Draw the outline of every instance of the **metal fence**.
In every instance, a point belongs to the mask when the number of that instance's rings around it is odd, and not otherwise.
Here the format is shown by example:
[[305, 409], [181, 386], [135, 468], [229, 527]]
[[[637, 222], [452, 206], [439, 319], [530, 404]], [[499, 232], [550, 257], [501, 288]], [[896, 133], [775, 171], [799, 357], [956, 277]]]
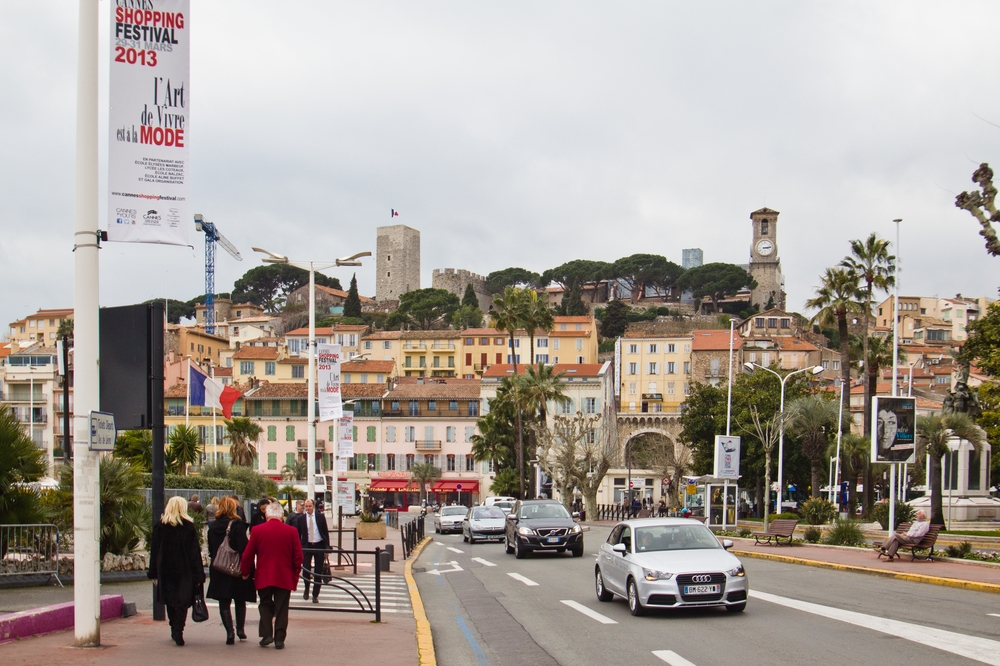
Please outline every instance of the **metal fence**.
[[[357, 560], [359, 555], [374, 555], [375, 559], [374, 567], [375, 571], [374, 592], [372, 599], [353, 581], [346, 577], [334, 575], [331, 570], [316, 572], [303, 565], [302, 569], [303, 579], [313, 579], [342, 591], [352, 598], [358, 607], [342, 608], [314, 605], [290, 605], [290, 610], [303, 610], [333, 612], [370, 613], [374, 614], [376, 623], [381, 623], [381, 573], [384, 550], [376, 546], [374, 551], [347, 550], [331, 548], [325, 549], [314, 549], [304, 548], [303, 553], [307, 555], [311, 553], [324, 553], [326, 558], [335, 553], [340, 557], [348, 557], [357, 574]], [[325, 569], [331, 566], [328, 560]]]
[[[198, 495], [199, 501], [203, 506], [207, 506], [213, 498], [218, 497], [220, 500], [222, 497], [233, 496], [239, 497], [235, 490], [229, 489], [164, 489], [164, 496], [165, 500], [175, 496], [180, 496], [189, 501], [193, 495]], [[147, 504], [151, 504], [152, 488], [143, 488]]]
[[384, 514], [385, 522], [387, 526], [392, 528], [399, 529], [399, 510], [390, 510], [386, 509]]
[[53, 578], [62, 586], [58, 576], [59, 554], [59, 532], [56, 526], [51, 524], [25, 524], [21, 525], [0, 525], [0, 576], [23, 575], [48, 575]]
[[425, 532], [424, 530], [425, 520], [424, 516], [418, 516], [417, 518], [406, 523], [401, 527], [401, 531], [403, 554], [404, 559], [408, 558], [419, 542], [424, 538]]

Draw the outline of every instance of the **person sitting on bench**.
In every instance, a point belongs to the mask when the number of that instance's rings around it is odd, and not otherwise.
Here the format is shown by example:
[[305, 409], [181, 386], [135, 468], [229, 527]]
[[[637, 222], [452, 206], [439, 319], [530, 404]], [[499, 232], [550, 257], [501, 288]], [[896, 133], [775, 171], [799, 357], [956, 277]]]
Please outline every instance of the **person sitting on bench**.
[[900, 546], [910, 546], [918, 544], [929, 531], [930, 525], [923, 510], [918, 510], [916, 514], [916, 520], [905, 534], [894, 533], [880, 546], [875, 549], [888, 556], [888, 561], [892, 561], [896, 555], [897, 551]]

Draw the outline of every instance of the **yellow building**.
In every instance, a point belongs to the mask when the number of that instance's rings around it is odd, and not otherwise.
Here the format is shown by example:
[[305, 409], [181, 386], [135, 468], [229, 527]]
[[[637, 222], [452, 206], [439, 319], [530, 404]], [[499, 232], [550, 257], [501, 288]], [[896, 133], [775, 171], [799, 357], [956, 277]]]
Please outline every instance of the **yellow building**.
[[456, 377], [458, 372], [458, 357], [461, 344], [461, 332], [449, 330], [436, 331], [402, 331], [401, 342], [402, 363], [400, 370], [404, 376], [424, 377], [428, 376], [439, 377]]
[[55, 347], [56, 334], [61, 320], [66, 319], [73, 320], [73, 308], [68, 309], [41, 309], [23, 319], [10, 323], [10, 329], [9, 340], [18, 343], [20, 347], [25, 347], [36, 341], [42, 342], [47, 346]]
[[370, 360], [393, 361], [396, 365], [394, 373], [398, 376], [401, 363], [402, 331], [376, 331], [363, 335], [361, 343], [361, 353], [366, 354]]
[[689, 392], [691, 379], [691, 359], [692, 335], [654, 336], [638, 332], [626, 332], [624, 337], [618, 340], [620, 365], [615, 373], [619, 380], [621, 412], [678, 413]]
[[218, 366], [222, 364], [222, 353], [229, 349], [229, 340], [224, 336], [205, 333], [203, 325], [185, 325], [167, 324], [165, 339], [165, 352], [174, 351], [181, 358], [188, 357], [200, 364], [210, 364]]
[[354, 360], [341, 364], [341, 380], [343, 384], [379, 384], [386, 385], [387, 381], [397, 378], [395, 361], [377, 360]]
[[[594, 319], [588, 316], [555, 316], [552, 331], [538, 330], [535, 334], [535, 348], [533, 354], [529, 353], [531, 339], [526, 330], [516, 331], [514, 338], [514, 354], [518, 364], [542, 363], [550, 365], [561, 364], [594, 364], [598, 362], [598, 334]], [[509, 333], [492, 328], [475, 328], [461, 331], [461, 341], [459, 375], [468, 378], [480, 376], [491, 366], [497, 364], [512, 364]]]

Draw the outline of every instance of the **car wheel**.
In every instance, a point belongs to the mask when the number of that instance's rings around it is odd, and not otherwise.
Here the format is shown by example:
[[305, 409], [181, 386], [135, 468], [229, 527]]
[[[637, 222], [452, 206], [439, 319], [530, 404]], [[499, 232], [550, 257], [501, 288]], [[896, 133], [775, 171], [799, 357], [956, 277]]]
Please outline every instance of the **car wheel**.
[[580, 547], [572, 549], [571, 552], [573, 557], [582, 557], [584, 553], [584, 549], [581, 545]]
[[516, 559], [523, 559], [526, 557], [527, 553], [521, 544], [519, 539], [515, 538], [514, 547], [514, 552]]
[[514, 548], [510, 544], [508, 537], [505, 534], [504, 539], [504, 546], [506, 554], [510, 554], [514, 553]]
[[638, 594], [637, 585], [634, 579], [630, 578], [628, 582], [628, 602], [630, 611], [633, 616], [640, 616], [645, 615], [646, 611], [645, 607], [642, 604]]
[[603, 576], [599, 566], [595, 568], [595, 586], [598, 600], [602, 602], [606, 602], [610, 601], [614, 598], [614, 594], [606, 589], [604, 585]]
[[726, 610], [730, 612], [736, 613], [740, 613], [744, 611], [746, 607], [746, 602], [742, 602], [742, 603], [731, 605], [726, 606]]

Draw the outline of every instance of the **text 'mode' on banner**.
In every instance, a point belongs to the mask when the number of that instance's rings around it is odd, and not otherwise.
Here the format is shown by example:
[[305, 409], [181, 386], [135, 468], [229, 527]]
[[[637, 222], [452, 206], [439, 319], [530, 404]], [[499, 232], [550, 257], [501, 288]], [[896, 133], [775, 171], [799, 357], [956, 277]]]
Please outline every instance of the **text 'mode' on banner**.
[[741, 442], [740, 437], [724, 436], [716, 436], [713, 477], [722, 479], [737, 480], [740, 475], [740, 452]]
[[191, 218], [188, 209], [189, 151], [187, 137], [190, 108], [189, 65], [190, 30], [189, 19], [190, 0], [146, 0], [142, 2], [114, 1], [111, 14], [111, 44], [109, 80], [108, 237], [109, 241], [186, 245]]
[[329, 421], [342, 418], [343, 414], [342, 399], [340, 385], [341, 345], [333, 344], [318, 344], [316, 348], [317, 378], [319, 409], [319, 421]]
[[881, 463], [913, 463], [915, 459], [915, 399], [910, 397], [898, 397], [874, 396], [872, 400], [872, 422], [878, 425], [872, 428], [871, 461]]

